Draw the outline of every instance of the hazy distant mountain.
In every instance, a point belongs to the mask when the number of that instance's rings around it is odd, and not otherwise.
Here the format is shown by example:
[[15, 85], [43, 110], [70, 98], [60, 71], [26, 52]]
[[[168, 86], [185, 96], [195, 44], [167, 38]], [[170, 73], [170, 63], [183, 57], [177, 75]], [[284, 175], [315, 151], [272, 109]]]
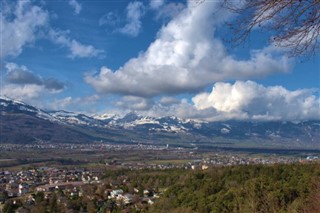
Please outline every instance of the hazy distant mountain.
[[281, 121], [269, 121], [263, 122], [241, 121], [207, 122], [201, 122], [190, 120], [181, 119], [173, 116], [156, 118], [152, 117], [142, 116], [132, 112], [124, 116], [112, 115], [96, 115], [92, 116], [64, 111], [46, 111], [26, 104], [22, 102], [2, 97], [0, 98], [1, 122], [1, 143], [30, 143], [38, 141], [82, 143], [84, 142], [101, 141], [120, 143], [143, 142], [153, 143], [190, 144], [215, 144], [221, 142], [239, 141], [254, 142], [258, 143], [265, 142], [271, 144], [283, 143], [296, 145], [297, 144], [301, 145], [306, 144], [317, 149], [320, 148], [319, 144], [320, 138], [320, 121], [287, 122]]

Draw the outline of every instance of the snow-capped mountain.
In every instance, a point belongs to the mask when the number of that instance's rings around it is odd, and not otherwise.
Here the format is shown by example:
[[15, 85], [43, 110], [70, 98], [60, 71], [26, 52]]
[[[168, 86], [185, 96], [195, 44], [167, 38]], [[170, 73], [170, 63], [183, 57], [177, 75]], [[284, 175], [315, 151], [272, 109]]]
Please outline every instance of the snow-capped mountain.
[[75, 128], [71, 126], [66, 122], [52, 115], [44, 110], [31, 106], [20, 101], [13, 100], [6, 97], [0, 97], [0, 126], [1, 132], [0, 139], [0, 143], [26, 143], [43, 142], [45, 141], [57, 143], [83, 143], [95, 139], [89, 134], [85, 133], [80, 129]]
[[[127, 114], [122, 116], [116, 115], [107, 114], [90, 116], [80, 113], [70, 112], [62, 110], [56, 111], [49, 111], [43, 110], [27, 104], [23, 102], [7, 98], [8, 97], [0, 97], [0, 109], [2, 113], [21, 113], [30, 115], [38, 118], [55, 122], [60, 122], [65, 124], [74, 125], [79, 125], [97, 127], [101, 127], [101, 128], [110, 126], [128, 128], [128, 129], [133, 128], [137, 126], [146, 125], [156, 126], [157, 129], [172, 131], [174, 129], [178, 131], [182, 130], [186, 130], [185, 125], [190, 123], [185, 120], [174, 117], [167, 117], [157, 118], [146, 116], [139, 115], [133, 112]], [[156, 128], [152, 128], [153, 131]]]
[[59, 121], [59, 120], [51, 116], [50, 114], [43, 110], [33, 106], [27, 104], [21, 101], [15, 100], [5, 97], [0, 97], [0, 107], [1, 113], [22, 113], [38, 117], [39, 118], [40, 118], [53, 121]]
[[[166, 141], [173, 138], [175, 140], [192, 142], [199, 141], [213, 142], [221, 140], [253, 141], [257, 140], [274, 142], [283, 141], [298, 143], [311, 143], [319, 145], [320, 137], [320, 120], [295, 122], [273, 121], [263, 122], [241, 121], [205, 122], [200, 122], [188, 119], [182, 119], [174, 116], [162, 117], [157, 117], [143, 116], [132, 112], [122, 116], [106, 114], [91, 116], [79, 113], [63, 111], [48, 111], [31, 106], [20, 101], [13, 100], [5, 97], [0, 97], [1, 125], [4, 130], [11, 129], [2, 132], [1, 141], [5, 138], [8, 141], [20, 134], [21, 138], [25, 139], [24, 134], [31, 135], [29, 139], [31, 141], [36, 139], [47, 140], [59, 140], [67, 142], [74, 141], [74, 137], [78, 142], [97, 140], [118, 142], [117, 141], [145, 140], [148, 141]], [[65, 131], [64, 135], [60, 134]]]
[[93, 117], [88, 116], [84, 114], [79, 113], [69, 112], [61, 110], [62, 111], [48, 111], [48, 114], [54, 118], [62, 122], [70, 124], [79, 125], [95, 126], [99, 127], [103, 127], [105, 124], [106, 123], [102, 120], [97, 119]]
[[106, 113], [104, 114], [95, 114], [90, 117], [92, 117], [98, 120], [108, 121], [111, 120], [116, 120], [120, 118], [121, 118], [121, 116], [117, 114], [112, 114]]

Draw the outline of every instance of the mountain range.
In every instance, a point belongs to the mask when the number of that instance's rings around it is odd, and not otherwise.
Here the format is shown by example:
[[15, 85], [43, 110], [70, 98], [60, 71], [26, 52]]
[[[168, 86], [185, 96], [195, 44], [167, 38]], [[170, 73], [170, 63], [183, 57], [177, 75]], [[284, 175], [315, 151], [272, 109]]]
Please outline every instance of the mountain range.
[[0, 97], [0, 128], [1, 134], [0, 143], [35, 143], [40, 142], [63, 143], [88, 143], [97, 141], [102, 142], [131, 144], [135, 143], [164, 144], [162, 145], [170, 144], [174, 146], [193, 147], [221, 146], [226, 147], [256, 147], [299, 148], [304, 148], [320, 150], [320, 120], [296, 121], [240, 121], [234, 120], [214, 122], [204, 122], [188, 119], [182, 119], [174, 116], [164, 117], [153, 117], [143, 116], [132, 112], [123, 116], [106, 114], [100, 115], [89, 115], [78, 113], [63, 111], [56, 111], [44, 110], [27, 104], [22, 102], [5, 97]]

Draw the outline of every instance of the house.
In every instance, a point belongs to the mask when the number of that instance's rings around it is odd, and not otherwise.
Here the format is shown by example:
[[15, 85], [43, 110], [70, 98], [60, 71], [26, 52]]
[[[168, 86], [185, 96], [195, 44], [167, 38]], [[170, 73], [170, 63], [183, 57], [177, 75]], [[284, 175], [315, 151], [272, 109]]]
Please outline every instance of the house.
[[29, 185], [25, 183], [20, 183], [22, 184], [19, 184], [18, 188], [18, 192], [20, 196], [25, 194], [29, 192]]
[[118, 195], [117, 200], [119, 200], [123, 201], [123, 203], [127, 205], [127, 204], [131, 204], [133, 199], [133, 195], [128, 193], [124, 195], [119, 194], [121, 195]]
[[6, 191], [10, 191], [18, 189], [18, 185], [19, 186], [15, 181], [11, 180], [10, 180], [8, 184], [6, 184]]
[[202, 165], [201, 168], [203, 170], [207, 170], [208, 169], [208, 165]]
[[148, 204], [153, 205], [154, 203], [154, 201], [150, 199], [148, 199]]
[[37, 187], [37, 191], [47, 192], [51, 191], [60, 190], [65, 190], [67, 188], [79, 187], [79, 186], [83, 185], [83, 183], [78, 181], [74, 182], [65, 182], [53, 184], [48, 184], [40, 186]]
[[123, 194], [123, 190], [121, 189], [117, 189], [119, 190], [114, 190], [110, 192], [110, 198], [114, 198], [118, 197], [118, 196]]
[[143, 198], [141, 202], [143, 204], [147, 204], [151, 205], [155, 203], [154, 202], [152, 199], [148, 198]]
[[154, 190], [149, 189], [145, 189], [143, 192], [144, 196], [147, 197], [152, 197], [154, 194], [155, 193]]
[[45, 192], [54, 191], [55, 190], [55, 186], [53, 185], [41, 185], [43, 186], [38, 186], [36, 190], [39, 192]]

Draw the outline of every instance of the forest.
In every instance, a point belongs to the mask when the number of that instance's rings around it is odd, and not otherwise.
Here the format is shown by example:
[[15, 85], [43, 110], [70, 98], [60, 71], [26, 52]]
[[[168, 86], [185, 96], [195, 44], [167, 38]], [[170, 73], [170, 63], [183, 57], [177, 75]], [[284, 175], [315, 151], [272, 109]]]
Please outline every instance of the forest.
[[154, 205], [151, 212], [235, 212], [311, 212], [320, 212], [320, 169], [319, 164], [302, 165], [296, 164], [290, 165], [281, 165], [265, 166], [261, 165], [243, 166], [213, 168], [209, 170], [192, 172], [182, 176], [178, 181], [168, 188], [162, 197]]

